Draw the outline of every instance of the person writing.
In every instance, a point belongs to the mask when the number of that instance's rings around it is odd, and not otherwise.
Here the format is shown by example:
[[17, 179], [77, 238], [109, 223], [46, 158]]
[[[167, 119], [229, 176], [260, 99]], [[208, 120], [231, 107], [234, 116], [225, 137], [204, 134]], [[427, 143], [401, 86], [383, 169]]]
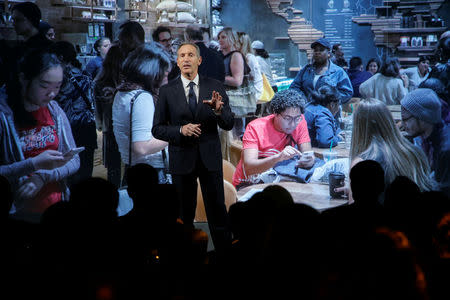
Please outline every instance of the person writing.
[[[303, 114], [305, 110], [305, 105], [306, 101], [303, 95], [293, 89], [289, 89], [276, 93], [270, 103], [273, 114], [266, 117], [256, 119], [249, 123], [243, 137], [243, 153], [233, 176], [233, 185], [238, 188], [248, 185], [259, 183], [258, 175], [268, 170], [273, 167], [279, 162], [293, 158], [295, 156], [301, 156], [303, 152], [312, 150], [306, 121]], [[298, 167], [305, 168], [311, 168], [314, 164], [314, 155], [305, 160], [299, 161]]]
[[197, 177], [200, 182], [211, 235], [218, 258], [223, 258], [231, 244], [231, 236], [228, 224], [228, 218], [225, 205], [222, 164], [221, 146], [218, 133], [218, 126], [224, 130], [231, 130], [234, 123], [233, 117], [228, 102], [228, 98], [222, 84], [216, 80], [198, 75], [198, 68], [202, 61], [198, 46], [191, 43], [184, 43], [178, 48], [177, 64], [181, 71], [181, 77], [161, 87], [158, 101], [156, 107], [152, 132], [155, 138], [169, 142], [169, 168], [178, 191], [181, 205], [182, 219], [185, 225], [193, 226], [197, 200]]

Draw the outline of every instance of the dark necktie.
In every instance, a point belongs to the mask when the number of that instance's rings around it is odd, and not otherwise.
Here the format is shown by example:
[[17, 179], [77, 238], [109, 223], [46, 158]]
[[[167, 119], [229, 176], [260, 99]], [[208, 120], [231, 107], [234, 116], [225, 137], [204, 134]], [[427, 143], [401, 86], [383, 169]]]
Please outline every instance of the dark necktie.
[[189, 87], [188, 101], [189, 99], [189, 107], [193, 115], [195, 115], [196, 108], [197, 104], [197, 99], [193, 88], [195, 84], [194, 82], [190, 82], [189, 85], [190, 89]]

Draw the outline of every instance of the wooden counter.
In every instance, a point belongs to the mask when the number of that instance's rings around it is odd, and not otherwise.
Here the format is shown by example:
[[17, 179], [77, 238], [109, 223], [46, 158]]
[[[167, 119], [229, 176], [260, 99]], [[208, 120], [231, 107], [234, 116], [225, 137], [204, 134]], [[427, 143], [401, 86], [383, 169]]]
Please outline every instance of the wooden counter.
[[[329, 188], [328, 184], [314, 183], [281, 182], [276, 184], [281, 186], [288, 190], [292, 196], [295, 203], [300, 203], [308, 205], [319, 211], [322, 211], [334, 207], [348, 204], [348, 199], [332, 199], [329, 194]], [[245, 196], [248, 192], [253, 193], [251, 192], [262, 191], [266, 187], [273, 184], [257, 184], [240, 189], [237, 194], [238, 201], [245, 201], [249, 199]]]

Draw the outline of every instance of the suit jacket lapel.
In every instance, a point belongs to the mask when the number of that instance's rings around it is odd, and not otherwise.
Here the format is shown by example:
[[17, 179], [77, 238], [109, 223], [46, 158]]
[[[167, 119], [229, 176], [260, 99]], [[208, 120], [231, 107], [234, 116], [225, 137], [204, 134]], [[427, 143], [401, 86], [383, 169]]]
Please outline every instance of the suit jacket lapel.
[[183, 102], [179, 104], [181, 109], [186, 110], [190, 112], [190, 111], [187, 98], [186, 97], [185, 92], [181, 78], [178, 78], [177, 81], [177, 85], [176, 83], [174, 92], [176, 95], [176, 99], [180, 99], [184, 100], [180, 102]]

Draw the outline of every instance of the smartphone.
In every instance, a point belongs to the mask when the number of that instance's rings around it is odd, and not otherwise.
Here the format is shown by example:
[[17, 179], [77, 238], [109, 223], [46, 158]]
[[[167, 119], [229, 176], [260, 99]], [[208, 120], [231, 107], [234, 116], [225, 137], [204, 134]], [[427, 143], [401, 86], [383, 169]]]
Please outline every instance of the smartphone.
[[299, 161], [307, 161], [311, 159], [314, 155], [314, 151], [306, 151], [304, 152], [303, 152], [301, 157], [300, 157]]
[[81, 152], [86, 149], [83, 147], [79, 147], [71, 149], [63, 154], [64, 158], [71, 158], [77, 154]]

